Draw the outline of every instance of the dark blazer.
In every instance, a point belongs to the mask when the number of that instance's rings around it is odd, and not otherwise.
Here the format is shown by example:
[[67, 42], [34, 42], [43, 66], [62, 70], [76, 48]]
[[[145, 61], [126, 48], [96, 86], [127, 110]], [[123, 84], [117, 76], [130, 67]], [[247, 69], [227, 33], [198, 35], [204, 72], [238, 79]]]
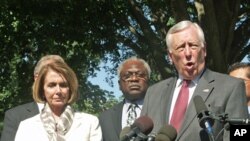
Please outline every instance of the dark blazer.
[[122, 102], [105, 111], [100, 114], [99, 118], [101, 129], [102, 129], [103, 141], [119, 141], [120, 139], [119, 140], [120, 133], [122, 129], [121, 123], [122, 115], [122, 111], [124, 103], [125, 102]]
[[[244, 82], [238, 79], [206, 69], [201, 77], [195, 90], [193, 96], [200, 95], [203, 99], [209, 111], [218, 114], [226, 113], [232, 118], [248, 118], [247, 103], [245, 92], [245, 87]], [[153, 132], [157, 133], [161, 127], [169, 123], [169, 115], [171, 103], [175, 86], [177, 79], [175, 76], [170, 78], [162, 81], [150, 87], [149, 87], [144, 100], [144, 104], [142, 110], [141, 115], [148, 115], [153, 120], [154, 124]], [[205, 131], [200, 127], [196, 114], [196, 110], [192, 98], [191, 100], [184, 118], [183, 124], [177, 136], [176, 140], [181, 141], [210, 141]], [[217, 136], [224, 126], [221, 122], [215, 121], [213, 126], [213, 130], [215, 137]], [[223, 141], [229, 141], [229, 131], [224, 131], [224, 133], [220, 134], [217, 141], [225, 140]]]
[[7, 110], [5, 113], [3, 128], [3, 129], [1, 137], [1, 141], [14, 141], [17, 130], [20, 123], [22, 121], [26, 119], [34, 116], [39, 113], [39, 109], [37, 103], [33, 102], [29, 103], [17, 106], [17, 107]]

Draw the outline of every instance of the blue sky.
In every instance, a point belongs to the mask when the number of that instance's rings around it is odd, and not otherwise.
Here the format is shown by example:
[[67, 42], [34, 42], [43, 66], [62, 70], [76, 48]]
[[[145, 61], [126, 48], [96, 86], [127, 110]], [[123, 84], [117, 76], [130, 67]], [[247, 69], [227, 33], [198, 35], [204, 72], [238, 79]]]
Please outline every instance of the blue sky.
[[[108, 76], [107, 71], [106, 73], [104, 69], [99, 70], [101, 71], [97, 71], [97, 77], [93, 78], [88, 78], [88, 80], [93, 84], [101, 86], [99, 87], [101, 88], [108, 91], [114, 92], [114, 94], [117, 99], [121, 96], [122, 96], [122, 94], [120, 90], [119, 91], [118, 79], [117, 75], [112, 75], [115, 77], [111, 80], [114, 82], [114, 87], [111, 87], [105, 80], [105, 78]], [[105, 64], [101, 63], [100, 65], [101, 66]], [[108, 63], [106, 64], [104, 65], [106, 65], [109, 64], [107, 65], [112, 65]]]

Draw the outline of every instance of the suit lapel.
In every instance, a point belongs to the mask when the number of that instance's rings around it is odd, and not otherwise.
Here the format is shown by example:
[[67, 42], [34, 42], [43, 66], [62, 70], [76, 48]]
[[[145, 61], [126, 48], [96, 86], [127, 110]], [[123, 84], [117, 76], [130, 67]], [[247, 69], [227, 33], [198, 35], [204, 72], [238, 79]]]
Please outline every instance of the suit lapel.
[[206, 69], [204, 73], [200, 79], [192, 97], [192, 98], [188, 106], [188, 108], [184, 118], [183, 124], [181, 129], [179, 133], [177, 138], [179, 138], [188, 128], [194, 119], [198, 117], [195, 116], [197, 115], [196, 111], [195, 106], [192, 99], [193, 99], [194, 96], [199, 95], [203, 98], [203, 99], [205, 102], [210, 95], [214, 88], [214, 83], [213, 83], [215, 79], [213, 77], [210, 70]]
[[[173, 95], [175, 86], [177, 79], [176, 77], [171, 77], [173, 78], [170, 78], [166, 85], [167, 85], [165, 90], [161, 91], [164, 93], [162, 94], [161, 95], [161, 110], [162, 112], [160, 113], [166, 113], [166, 114], [161, 116], [162, 117], [163, 117], [162, 121], [164, 121], [161, 123], [168, 123], [169, 119], [170, 110], [171, 106], [171, 102]], [[167, 110], [167, 113], [166, 112]]]
[[197, 95], [199, 95], [204, 99], [202, 100], [206, 101], [208, 97], [209, 97], [213, 90], [215, 86], [213, 85], [216, 83], [213, 83], [215, 80], [213, 76], [214, 75], [211, 75], [212, 72], [211, 71], [207, 69], [204, 73], [200, 80], [199, 80], [196, 90], [194, 92], [193, 97]]
[[115, 124], [113, 124], [114, 126], [115, 132], [116, 130], [116, 135], [118, 135], [118, 139], [120, 134], [120, 133], [122, 129], [121, 122], [122, 124], [121, 118], [122, 120], [122, 114], [124, 102], [119, 103], [117, 106], [115, 106], [113, 110], [113, 114], [111, 115], [112, 121], [114, 121]]
[[39, 113], [39, 109], [37, 103], [33, 102], [31, 103], [24, 108], [26, 108], [26, 112], [28, 113], [24, 114], [26, 117], [27, 118], [31, 117], [38, 114]]

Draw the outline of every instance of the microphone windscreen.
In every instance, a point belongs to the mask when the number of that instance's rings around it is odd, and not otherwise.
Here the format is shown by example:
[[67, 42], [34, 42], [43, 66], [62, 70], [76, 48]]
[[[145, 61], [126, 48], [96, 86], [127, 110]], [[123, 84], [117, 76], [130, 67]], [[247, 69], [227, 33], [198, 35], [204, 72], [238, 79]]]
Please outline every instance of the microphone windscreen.
[[197, 116], [199, 120], [200, 127], [205, 128], [203, 129], [207, 128], [206, 123], [209, 122], [210, 126], [212, 126], [214, 122], [214, 120], [210, 117], [209, 112], [206, 106], [204, 101], [201, 96], [198, 95], [194, 97], [193, 100], [197, 114]]
[[124, 127], [120, 133], [120, 137], [119, 135], [121, 141], [126, 135], [127, 134], [130, 132], [131, 128], [127, 126], [128, 127]]
[[153, 127], [154, 127], [152, 119], [146, 116], [142, 116], [137, 119], [135, 121], [131, 127], [131, 129], [135, 127], [139, 128], [139, 129], [142, 133], [147, 135], [148, 134], [152, 131]]
[[168, 125], [164, 126], [161, 128], [156, 136], [156, 138], [159, 134], [162, 139], [162, 135], [164, 135], [171, 141], [175, 140], [176, 136], [177, 138], [177, 133], [176, 129], [172, 126], [171, 125]]
[[[162, 134], [158, 134], [155, 138], [155, 141], [171, 141], [166, 135]], [[173, 139], [172, 141], [174, 141]]]
[[198, 96], [195, 96], [193, 100], [195, 105], [196, 111], [198, 114], [203, 111], [207, 111], [207, 108], [204, 101], [201, 96], [197, 95]]

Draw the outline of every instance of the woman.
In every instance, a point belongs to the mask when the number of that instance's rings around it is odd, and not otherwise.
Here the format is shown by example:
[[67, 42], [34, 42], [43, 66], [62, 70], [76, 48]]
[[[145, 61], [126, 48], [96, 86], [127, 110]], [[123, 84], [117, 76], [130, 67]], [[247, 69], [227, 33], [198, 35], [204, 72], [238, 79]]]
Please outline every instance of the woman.
[[57, 61], [44, 66], [41, 70], [36, 81], [34, 82], [33, 89], [33, 98], [36, 102], [40, 103], [44, 103], [44, 107], [41, 113], [31, 118], [25, 120], [20, 123], [15, 139], [15, 141], [56, 141], [102, 141], [102, 136], [101, 129], [97, 117], [89, 114], [76, 112], [72, 109], [71, 105], [76, 101], [78, 93], [78, 81], [76, 76], [73, 70], [65, 63]]

